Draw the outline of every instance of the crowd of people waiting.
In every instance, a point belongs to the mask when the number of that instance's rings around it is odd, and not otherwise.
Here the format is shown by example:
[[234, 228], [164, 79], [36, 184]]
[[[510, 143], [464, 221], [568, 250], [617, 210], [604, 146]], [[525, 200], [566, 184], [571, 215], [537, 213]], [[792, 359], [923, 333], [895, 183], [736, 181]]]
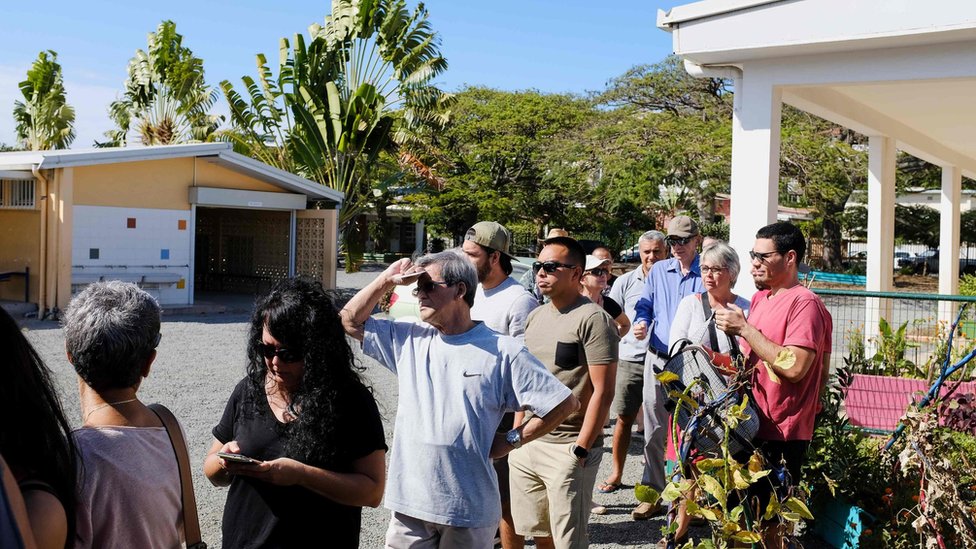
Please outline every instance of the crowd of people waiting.
[[[510, 232], [494, 221], [474, 224], [460, 248], [393, 263], [340, 309], [319, 283], [298, 279], [283, 280], [256, 303], [247, 334], [245, 376], [231, 391], [202, 470], [214, 486], [229, 486], [222, 524], [224, 547], [274, 547], [359, 546], [362, 507], [383, 504], [392, 512], [385, 547], [519, 548], [531, 537], [536, 547], [587, 547], [590, 512], [601, 512], [593, 494], [619, 490], [634, 425], [642, 414], [645, 462], [642, 483], [663, 491], [668, 418], [665, 393], [657, 377], [675, 341], [688, 340], [709, 349], [717, 364], [737, 351], [753, 369], [752, 390], [761, 425], [755, 447], [769, 465], [784, 464], [793, 478], [799, 478], [830, 354], [831, 317], [819, 299], [799, 283], [797, 272], [806, 250], [802, 233], [787, 222], [762, 227], [750, 252], [752, 277], [759, 290], [750, 302], [732, 291], [741, 270], [738, 253], [722, 241], [703, 244], [695, 221], [680, 215], [669, 222], [667, 232], [647, 231], [638, 242], [641, 265], [620, 277], [612, 277], [608, 249], [586, 254], [580, 243], [564, 234], [546, 238], [534, 265], [531, 293], [511, 278]], [[7, 376], [0, 388], [0, 409], [9, 420], [0, 433], [0, 547], [180, 547], [187, 540], [178, 445], [158, 409], [139, 400], [139, 385], [151, 372], [160, 338], [160, 307], [152, 297], [131, 283], [93, 283], [73, 299], [62, 316], [66, 355], [77, 374], [83, 425], [71, 431], [49, 371], [11, 317], [0, 309], [0, 342], [7, 350]], [[396, 375], [399, 395], [389, 465], [382, 419], [349, 342], [360, 341], [363, 353]], [[422, 322], [388, 320], [373, 315], [381, 298], [397, 284], [415, 284]], [[596, 486], [609, 417], [616, 418], [610, 449], [611, 475]], [[631, 513], [637, 521], [662, 513], [658, 503], [642, 502]], [[766, 547], [780, 547], [783, 532], [773, 525], [765, 529]], [[685, 540], [690, 520], [682, 508], [675, 538]], [[755, 498], [770, 498], [771, 484], [760, 482]]]

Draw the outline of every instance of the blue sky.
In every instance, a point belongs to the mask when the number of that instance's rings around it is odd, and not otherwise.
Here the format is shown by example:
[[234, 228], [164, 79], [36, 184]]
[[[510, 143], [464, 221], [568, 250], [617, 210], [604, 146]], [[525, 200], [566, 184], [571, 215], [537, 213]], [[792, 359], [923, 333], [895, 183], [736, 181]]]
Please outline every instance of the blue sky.
[[[305, 31], [310, 23], [322, 22], [329, 8], [329, 1], [292, 0], [285, 2], [246, 0], [171, 0], [167, 2], [123, 2], [118, 0], [36, 1], [4, 2], [5, 30], [0, 35], [0, 142], [13, 143], [13, 101], [20, 98], [17, 85], [40, 50], [55, 49], [63, 66], [69, 101], [77, 110], [75, 149], [87, 147], [110, 126], [105, 109], [121, 88], [126, 65], [137, 48], [146, 48], [145, 36], [164, 19], [174, 19], [186, 45], [204, 60], [208, 83], [214, 85], [225, 78], [237, 83], [242, 75], [254, 75], [255, 54], [261, 52], [276, 60], [279, 38]], [[509, 90], [533, 88], [548, 92], [583, 92], [602, 89], [607, 81], [635, 64], [656, 62], [672, 51], [670, 35], [655, 28], [657, 10], [685, 2], [620, 0], [604, 3], [576, 0], [471, 1], [459, 0], [430, 0], [425, 2], [433, 28], [441, 35], [441, 48], [450, 66], [438, 81], [444, 89], [455, 90], [464, 85], [483, 85]]]

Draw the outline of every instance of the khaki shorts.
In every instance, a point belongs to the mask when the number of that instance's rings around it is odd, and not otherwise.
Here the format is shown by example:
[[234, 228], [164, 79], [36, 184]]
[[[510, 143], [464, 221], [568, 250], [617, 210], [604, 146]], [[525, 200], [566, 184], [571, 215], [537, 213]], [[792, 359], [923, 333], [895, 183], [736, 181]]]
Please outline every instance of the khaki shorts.
[[510, 479], [512, 514], [516, 532], [522, 536], [539, 537], [552, 536], [556, 547], [565, 548], [584, 548], [588, 546], [587, 527], [597, 475], [603, 452], [599, 446], [591, 450], [584, 467], [580, 466], [577, 458], [572, 452], [573, 441], [559, 442], [535, 440], [509, 454]]
[[644, 363], [619, 360], [617, 364], [615, 392], [610, 410], [612, 415], [621, 416], [636, 416], [643, 399], [642, 395]]

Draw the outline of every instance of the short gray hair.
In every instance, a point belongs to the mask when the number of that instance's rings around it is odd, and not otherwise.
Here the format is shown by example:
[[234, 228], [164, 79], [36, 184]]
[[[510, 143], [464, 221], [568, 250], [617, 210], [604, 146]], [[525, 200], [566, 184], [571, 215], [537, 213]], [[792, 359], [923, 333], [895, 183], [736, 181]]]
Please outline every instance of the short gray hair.
[[660, 231], [656, 230], [651, 230], [642, 234], [639, 238], [639, 242], [644, 241], [655, 241], [666, 242], [666, 238], [665, 234]]
[[96, 390], [132, 387], [137, 384], [147, 360], [158, 345], [160, 337], [160, 307], [154, 298], [134, 284], [118, 281], [92, 283], [69, 302], [63, 314], [62, 321], [67, 350], [78, 375], [91, 387]]
[[700, 261], [708, 261], [722, 267], [728, 269], [732, 286], [736, 284], [737, 278], [740, 272], [740, 262], [737, 254], [733, 248], [723, 242], [720, 241], [709, 246], [702, 251]]
[[416, 260], [417, 266], [424, 267], [434, 264], [439, 266], [444, 281], [453, 286], [460, 282], [464, 282], [466, 289], [463, 299], [469, 307], [473, 307], [478, 282], [476, 269], [471, 262], [463, 254], [460, 249], [453, 249], [426, 255]]

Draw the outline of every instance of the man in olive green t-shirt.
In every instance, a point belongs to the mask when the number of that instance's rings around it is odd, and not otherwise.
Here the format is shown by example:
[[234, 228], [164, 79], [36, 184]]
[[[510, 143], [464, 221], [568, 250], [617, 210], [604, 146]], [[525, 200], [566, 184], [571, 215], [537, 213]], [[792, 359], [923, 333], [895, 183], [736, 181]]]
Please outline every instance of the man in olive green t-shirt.
[[[586, 254], [577, 241], [565, 236], [546, 240], [537, 262], [533, 265], [539, 290], [551, 301], [534, 310], [526, 320], [525, 345], [579, 400], [582, 407], [548, 434], [512, 452], [509, 457], [512, 511], [516, 530], [520, 535], [533, 537], [536, 547], [583, 548], [588, 546], [587, 525], [597, 473], [602, 456], [602, 433], [614, 392], [619, 337], [615, 323], [603, 309], [578, 293]], [[516, 425], [522, 422], [521, 414], [516, 414]]]

